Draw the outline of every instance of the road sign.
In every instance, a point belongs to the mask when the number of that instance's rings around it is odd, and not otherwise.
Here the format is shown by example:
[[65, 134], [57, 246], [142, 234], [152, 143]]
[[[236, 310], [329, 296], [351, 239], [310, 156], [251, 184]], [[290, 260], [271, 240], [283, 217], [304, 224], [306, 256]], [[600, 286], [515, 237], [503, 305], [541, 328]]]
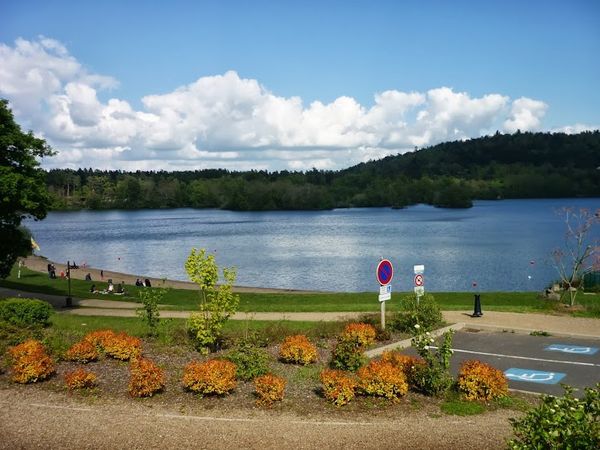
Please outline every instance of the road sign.
[[386, 301], [391, 299], [391, 293], [388, 293], [384, 294], [380, 294], [379, 297], [379, 301], [382, 302]]
[[391, 294], [392, 290], [392, 286], [388, 284], [389, 285], [384, 285], [380, 286], [380, 295], [389, 294]]
[[376, 274], [378, 282], [382, 285], [386, 285], [390, 283], [393, 277], [393, 267], [390, 261], [386, 259], [382, 259], [379, 263], [376, 270]]
[[414, 273], [417, 274], [422, 274], [424, 271], [424, 265], [414, 265]]
[[555, 372], [547, 372], [534, 370], [514, 368], [511, 368], [505, 371], [505, 375], [509, 380], [529, 382], [545, 384], [557, 384], [567, 374]]
[[420, 286], [424, 286], [424, 278], [422, 274], [416, 274], [414, 278], [414, 285], [418, 287]]
[[424, 287], [422, 286], [415, 286], [414, 289], [414, 293], [419, 297], [424, 295]]

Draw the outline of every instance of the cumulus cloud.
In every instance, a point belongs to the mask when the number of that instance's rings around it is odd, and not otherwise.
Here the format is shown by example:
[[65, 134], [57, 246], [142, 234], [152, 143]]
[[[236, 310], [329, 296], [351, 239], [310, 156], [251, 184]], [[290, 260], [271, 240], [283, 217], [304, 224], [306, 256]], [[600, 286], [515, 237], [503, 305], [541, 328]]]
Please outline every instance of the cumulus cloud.
[[510, 117], [504, 122], [504, 129], [509, 132], [512, 133], [518, 130], [525, 131], [535, 131], [540, 129], [541, 125], [541, 121], [548, 107], [544, 102], [522, 97], [515, 100], [512, 104]]
[[142, 109], [136, 110], [124, 99], [112, 98], [103, 103], [97, 94], [118, 84], [112, 77], [91, 73], [58, 41], [42, 37], [35, 41], [19, 39], [11, 46], [0, 43], [0, 96], [8, 98], [18, 120], [42, 134], [60, 154], [43, 162], [48, 167], [81, 167], [178, 170], [217, 167], [232, 169], [334, 169], [440, 142], [490, 134], [496, 131], [537, 130], [548, 107], [544, 102], [523, 97], [515, 100], [496, 93], [475, 97], [444, 86], [424, 92], [406, 92], [391, 90], [375, 93], [372, 105], [362, 105], [350, 96], [342, 96], [329, 103], [314, 101], [306, 106], [300, 97], [282, 97], [270, 91], [257, 80], [242, 78], [234, 71], [212, 76], [205, 76], [165, 94], [149, 94], [141, 99]]

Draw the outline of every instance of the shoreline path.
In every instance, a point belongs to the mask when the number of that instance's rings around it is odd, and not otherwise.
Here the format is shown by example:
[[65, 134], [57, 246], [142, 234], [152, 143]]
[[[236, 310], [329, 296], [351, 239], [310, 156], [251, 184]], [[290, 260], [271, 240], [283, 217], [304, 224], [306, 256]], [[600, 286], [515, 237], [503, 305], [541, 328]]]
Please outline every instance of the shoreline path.
[[[115, 284], [123, 281], [127, 284], [134, 285], [137, 278], [144, 280], [148, 278], [154, 286], [158, 286], [179, 289], [186, 289], [193, 290], [197, 289], [197, 285], [193, 282], [150, 277], [146, 275], [134, 275], [87, 266], [85, 267], [79, 266], [79, 269], [71, 269], [71, 278], [76, 279], [84, 280], [87, 273], [90, 274], [94, 282], [100, 282], [112, 279]], [[24, 259], [25, 266], [29, 269], [47, 274], [47, 264], [53, 264], [56, 268], [57, 275], [61, 271], [66, 273], [66, 265], [52, 261], [42, 256], [33, 255]], [[254, 287], [240, 286], [234, 286], [233, 291], [239, 293], [314, 293], [318, 291]], [[100, 277], [102, 269], [104, 276]]]
[[[485, 311], [483, 317], [472, 318], [469, 311], [443, 311], [444, 319], [447, 323], [492, 330], [507, 330], [526, 333], [541, 330], [557, 335], [600, 339], [600, 321], [596, 319], [558, 315]], [[64, 297], [44, 294], [31, 293], [0, 287], [0, 297], [14, 296], [39, 298], [47, 301], [64, 314], [91, 316], [136, 317], [137, 303], [112, 300], [88, 299], [73, 299], [74, 308], [62, 309], [65, 303]], [[353, 320], [368, 312], [238, 312], [231, 318], [235, 320], [258, 320], [327, 321]], [[244, 287], [236, 287], [235, 292], [276, 293], [310, 293], [314, 291]], [[29, 256], [24, 263], [29, 269], [46, 273], [49, 260], [39, 256]], [[112, 278], [114, 282], [124, 281], [129, 284], [134, 284], [136, 278], [147, 278], [143, 275], [133, 275], [110, 271], [104, 271], [104, 280]], [[150, 278], [154, 284], [182, 289], [198, 289], [194, 283], [175, 280], [165, 280]], [[72, 278], [84, 279], [87, 272], [91, 274], [93, 280], [100, 280], [100, 269], [86, 267], [72, 271]], [[192, 311], [175, 311], [161, 308], [161, 318], [188, 318]], [[58, 272], [65, 269], [65, 265], [54, 263]]]

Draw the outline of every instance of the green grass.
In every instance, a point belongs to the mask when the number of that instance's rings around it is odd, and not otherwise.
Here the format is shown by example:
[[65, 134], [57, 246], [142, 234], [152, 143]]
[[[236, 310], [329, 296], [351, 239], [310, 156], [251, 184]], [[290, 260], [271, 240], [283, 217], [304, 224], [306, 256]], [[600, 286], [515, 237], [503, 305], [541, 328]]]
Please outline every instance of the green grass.
[[[241, 293], [239, 311], [244, 312], [370, 312], [377, 313], [380, 307], [377, 298], [377, 291], [364, 293], [319, 293], [315, 294], [297, 293]], [[554, 304], [539, 297], [537, 292], [483, 292], [481, 295], [482, 311], [535, 312], [552, 312]], [[62, 296], [66, 296], [68, 291], [67, 281], [62, 279], [51, 280], [44, 274], [23, 268], [21, 279], [16, 279], [16, 269], [6, 280], [0, 280], [0, 286], [28, 291]], [[139, 287], [126, 285], [127, 294], [122, 296], [92, 294], [88, 291], [93, 282], [100, 289], [106, 288], [106, 283], [71, 280], [71, 292], [73, 297], [82, 298], [94, 298], [108, 300], [137, 301]], [[169, 289], [162, 302], [168, 309], [181, 310], [196, 310], [198, 301], [198, 292], [194, 290], [178, 289]], [[473, 310], [473, 292], [439, 292], [433, 294], [443, 310]], [[587, 309], [573, 313], [579, 316], [600, 317], [600, 294], [578, 296], [578, 301]], [[397, 310], [400, 298], [407, 293], [395, 293], [386, 306], [389, 313]]]
[[446, 414], [450, 415], [465, 416], [481, 414], [487, 411], [486, 407], [482, 404], [477, 402], [473, 402], [456, 399], [445, 400], [440, 406], [440, 409]]

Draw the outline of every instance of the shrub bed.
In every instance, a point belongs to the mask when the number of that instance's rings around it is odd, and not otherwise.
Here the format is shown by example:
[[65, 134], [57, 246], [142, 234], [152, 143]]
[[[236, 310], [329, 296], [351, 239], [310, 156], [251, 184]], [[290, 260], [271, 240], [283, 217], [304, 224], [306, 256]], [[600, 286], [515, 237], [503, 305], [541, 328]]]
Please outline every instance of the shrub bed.
[[204, 395], [209, 395], [213, 394], [220, 395], [224, 395], [232, 391], [237, 386], [236, 373], [237, 368], [235, 364], [229, 361], [225, 360], [212, 359], [205, 362], [194, 361], [190, 363], [185, 367], [182, 381], [185, 388], [191, 391]]
[[95, 374], [82, 368], [78, 368], [78, 369], [68, 372], [64, 375], [65, 383], [69, 390], [80, 389], [86, 389], [94, 387], [96, 383], [97, 378]]
[[365, 323], [349, 323], [344, 329], [340, 336], [340, 341], [349, 342], [353, 342], [358, 346], [363, 348], [373, 344], [375, 342], [377, 335], [377, 330], [372, 325]]
[[164, 371], [149, 359], [140, 357], [131, 359], [129, 368], [130, 372], [130, 379], [128, 387], [129, 393], [132, 397], [149, 397], [162, 390], [165, 385], [165, 376]]
[[72, 361], [83, 363], [85, 364], [89, 362], [98, 360], [99, 356], [98, 350], [95, 345], [88, 341], [84, 340], [74, 344], [71, 348], [69, 348], [65, 354], [65, 359]]
[[360, 387], [361, 391], [368, 395], [379, 396], [396, 401], [408, 392], [408, 386], [405, 375], [400, 368], [384, 361], [379, 361], [373, 360], [366, 366], [359, 369], [357, 374], [359, 378]]
[[54, 373], [54, 365], [52, 359], [48, 356], [42, 343], [36, 340], [28, 340], [19, 345], [9, 348], [9, 353], [13, 361], [12, 369], [13, 373], [12, 380], [18, 383], [29, 383], [44, 380]]
[[270, 407], [277, 401], [282, 401], [284, 397], [284, 392], [286, 381], [284, 378], [276, 376], [272, 374], [268, 374], [258, 377], [254, 380], [255, 390], [258, 398], [256, 402], [258, 406], [265, 406]]
[[358, 384], [357, 380], [352, 375], [340, 370], [332, 369], [325, 369], [320, 373], [320, 378], [322, 385], [324, 397], [338, 407], [349, 403], [355, 396], [355, 391]]
[[305, 335], [295, 335], [286, 337], [280, 347], [279, 356], [281, 360], [285, 362], [306, 365], [316, 361], [317, 359], [317, 349], [315, 345], [311, 343]]
[[398, 368], [405, 374], [409, 386], [414, 386], [415, 382], [415, 375], [418, 368], [426, 365], [425, 361], [422, 357], [406, 355], [396, 351], [384, 351], [381, 358], [381, 361], [389, 363]]
[[508, 392], [508, 383], [504, 373], [500, 370], [480, 361], [474, 360], [469, 360], [462, 363], [459, 373], [457, 382], [459, 391], [466, 400], [480, 400], [487, 401], [506, 396]]
[[141, 355], [142, 349], [142, 344], [140, 339], [135, 337], [130, 336], [123, 332], [124, 333], [115, 334], [111, 337], [105, 340], [104, 345], [104, 352], [109, 356], [119, 360], [126, 361]]
[[4, 300], [0, 300], [0, 320], [20, 327], [35, 326], [45, 326], [49, 325], [49, 319], [53, 311], [52, 305], [44, 301], [35, 299], [9, 298]]
[[269, 355], [266, 350], [257, 347], [248, 343], [244, 343], [239, 345], [226, 355], [225, 358], [235, 364], [237, 368], [236, 375], [238, 379], [245, 381], [249, 381], [259, 376], [267, 374], [269, 371]]

